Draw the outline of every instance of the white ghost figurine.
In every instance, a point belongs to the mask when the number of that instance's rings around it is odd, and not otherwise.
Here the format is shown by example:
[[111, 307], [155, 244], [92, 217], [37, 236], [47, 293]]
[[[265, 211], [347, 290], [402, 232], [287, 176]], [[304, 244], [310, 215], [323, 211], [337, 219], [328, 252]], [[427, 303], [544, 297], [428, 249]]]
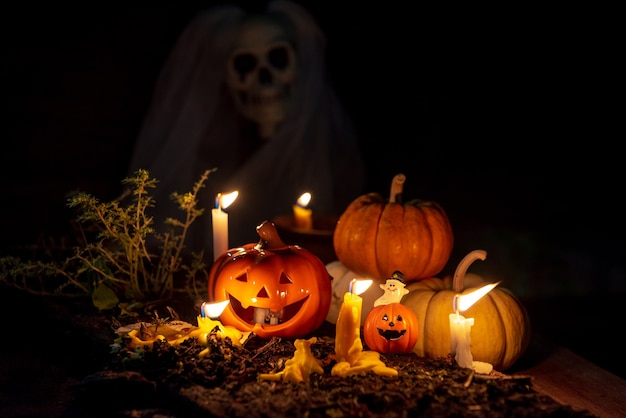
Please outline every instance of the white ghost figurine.
[[384, 305], [394, 303], [400, 303], [403, 296], [409, 293], [409, 290], [405, 288], [406, 284], [403, 280], [403, 273], [397, 271], [392, 274], [392, 277], [386, 279], [385, 284], [379, 284], [379, 287], [384, 291], [383, 295], [374, 301], [374, 306]]

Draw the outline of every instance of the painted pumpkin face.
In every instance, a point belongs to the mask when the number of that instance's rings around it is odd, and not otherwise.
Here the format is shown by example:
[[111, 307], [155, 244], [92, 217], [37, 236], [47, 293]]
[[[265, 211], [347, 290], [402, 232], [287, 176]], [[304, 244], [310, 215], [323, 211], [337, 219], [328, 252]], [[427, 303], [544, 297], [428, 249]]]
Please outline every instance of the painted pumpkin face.
[[213, 301], [230, 300], [229, 304], [220, 317], [222, 324], [233, 326], [242, 331], [250, 331], [262, 338], [280, 337], [295, 338], [301, 337], [318, 328], [324, 321], [329, 311], [332, 291], [331, 286], [331, 279], [322, 261], [309, 251], [296, 245], [285, 245], [280, 239], [273, 224], [266, 221], [256, 229], [262, 238], [259, 244], [249, 244], [231, 250], [221, 255], [214, 263], [209, 274], [209, 299]]
[[377, 306], [376, 306], [369, 312], [365, 320], [363, 336], [367, 345], [371, 350], [383, 353], [410, 353], [417, 342], [418, 336], [418, 321], [416, 316], [411, 309], [400, 303], [391, 303]]

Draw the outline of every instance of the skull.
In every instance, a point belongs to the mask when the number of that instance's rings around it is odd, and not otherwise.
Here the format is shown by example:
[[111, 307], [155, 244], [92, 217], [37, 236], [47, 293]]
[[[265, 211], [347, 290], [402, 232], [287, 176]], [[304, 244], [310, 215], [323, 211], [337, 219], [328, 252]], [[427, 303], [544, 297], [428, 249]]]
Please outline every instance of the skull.
[[227, 63], [227, 85], [230, 90], [237, 109], [245, 117], [258, 125], [260, 138], [269, 139], [273, 134], [276, 126], [284, 119], [293, 99], [292, 85], [296, 74], [296, 56], [287, 30], [276, 21], [265, 18], [256, 18], [248, 21], [241, 26], [232, 52]]

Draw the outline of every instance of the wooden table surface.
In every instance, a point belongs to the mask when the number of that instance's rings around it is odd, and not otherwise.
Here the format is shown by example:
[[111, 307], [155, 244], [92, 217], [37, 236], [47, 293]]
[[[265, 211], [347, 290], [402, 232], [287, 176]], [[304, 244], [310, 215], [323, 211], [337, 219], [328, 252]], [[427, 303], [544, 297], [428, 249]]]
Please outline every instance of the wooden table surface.
[[568, 349], [556, 345], [543, 338], [537, 337], [529, 349], [530, 354], [521, 367], [511, 374], [531, 376], [534, 388], [539, 392], [547, 394], [560, 403], [571, 406], [576, 409], [584, 409], [601, 418], [617, 418], [626, 417], [626, 380], [599, 367]]

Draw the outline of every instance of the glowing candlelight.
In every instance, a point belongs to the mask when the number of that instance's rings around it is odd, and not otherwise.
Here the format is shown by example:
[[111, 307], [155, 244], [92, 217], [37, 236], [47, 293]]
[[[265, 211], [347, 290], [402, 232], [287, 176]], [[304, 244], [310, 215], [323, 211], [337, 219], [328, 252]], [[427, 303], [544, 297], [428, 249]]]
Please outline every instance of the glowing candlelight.
[[[231, 300], [226, 300], [218, 303], [203, 303], [201, 307], [201, 313], [197, 316], [198, 328], [181, 320], [172, 321], [162, 324], [151, 324], [139, 323], [119, 328], [117, 332], [121, 335], [126, 334], [129, 339], [127, 344], [131, 347], [152, 347], [155, 341], [166, 341], [172, 345], [177, 345], [190, 338], [195, 338], [203, 344], [207, 344], [209, 334], [214, 333], [220, 340], [228, 336], [231, 340], [233, 345], [241, 346], [249, 336], [251, 332], [242, 332], [234, 327], [222, 325], [218, 318]], [[210, 351], [208, 347], [198, 354], [202, 357]]]
[[215, 260], [229, 249], [228, 236], [228, 214], [222, 210], [230, 206], [238, 196], [238, 191], [233, 192], [225, 195], [218, 193], [216, 200], [216, 207], [212, 211], [213, 243], [213, 250], [214, 260]]
[[361, 280], [353, 279], [350, 283], [348, 292], [344, 294], [344, 300], [339, 312], [336, 324], [335, 351], [335, 357], [337, 362], [331, 371], [332, 375], [344, 376], [372, 371], [377, 374], [392, 376], [397, 376], [397, 370], [387, 367], [380, 359], [380, 353], [373, 351], [364, 351], [360, 335], [362, 304], [362, 298], [358, 295], [366, 291], [372, 285], [373, 279]]
[[465, 311], [475, 304], [479, 300], [497, 286], [500, 282], [488, 284], [483, 286], [468, 293], [455, 295], [453, 299], [453, 310], [457, 313]]
[[228, 305], [230, 302], [230, 300], [225, 300], [221, 302], [212, 303], [208, 303], [204, 302], [201, 306], [201, 317], [207, 317], [213, 319], [217, 319]]
[[458, 313], [468, 309], [500, 283], [500, 282], [485, 285], [468, 293], [455, 295], [453, 299], [453, 307], [454, 313], [449, 314], [450, 327], [451, 355], [456, 361], [459, 366], [467, 368], [473, 368], [474, 364], [471, 352], [470, 345], [471, 340], [470, 336], [471, 328], [474, 324], [474, 318], [466, 318]]
[[361, 280], [353, 279], [350, 283], [348, 292], [344, 294], [344, 300], [337, 319], [336, 326], [335, 351], [337, 362], [345, 361], [351, 364], [355, 362], [358, 355], [363, 348], [355, 349], [361, 344], [360, 335], [360, 331], [362, 307], [362, 299], [359, 295], [369, 288], [373, 282], [372, 280]]
[[312, 214], [312, 210], [307, 207], [312, 197], [310, 192], [305, 192], [298, 198], [297, 203], [293, 205], [293, 210], [295, 222], [295, 226], [300, 229], [311, 230], [313, 227]]
[[208, 334], [215, 331], [218, 337], [222, 338], [229, 337], [234, 345], [241, 345], [244, 334], [233, 326], [225, 326], [217, 319], [221, 314], [230, 302], [230, 300], [225, 300], [225, 301], [213, 303], [208, 303], [204, 302], [201, 307], [201, 312], [197, 319], [199, 330], [194, 333], [202, 343], [207, 344]]

